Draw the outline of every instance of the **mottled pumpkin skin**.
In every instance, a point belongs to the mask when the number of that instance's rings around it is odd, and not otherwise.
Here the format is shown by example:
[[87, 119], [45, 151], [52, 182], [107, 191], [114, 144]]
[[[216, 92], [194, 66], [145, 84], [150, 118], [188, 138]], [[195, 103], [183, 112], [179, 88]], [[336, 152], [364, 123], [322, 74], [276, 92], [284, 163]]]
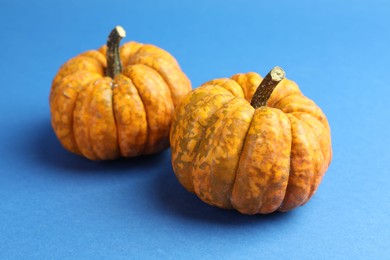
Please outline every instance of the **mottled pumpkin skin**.
[[176, 60], [167, 52], [153, 45], [146, 45], [134, 42], [130, 42], [121, 46], [120, 55], [123, 65], [123, 70], [113, 78], [105, 77], [105, 70], [107, 66], [106, 53], [106, 45], [99, 50], [91, 50], [72, 58], [61, 67], [53, 81], [50, 96], [51, 120], [53, 128], [59, 140], [66, 149], [74, 153], [82, 155], [92, 160], [104, 160], [122, 157], [130, 157], [158, 152], [169, 145], [169, 134], [174, 108], [183, 96], [191, 90], [191, 83], [181, 70]]
[[217, 79], [206, 83], [185, 96], [175, 112], [170, 135], [173, 169], [180, 183], [189, 191], [194, 193], [206, 203], [223, 208], [234, 208], [245, 214], [265, 214], [277, 211], [288, 211], [306, 203], [316, 191], [330, 163], [332, 155], [330, 129], [325, 115], [315, 103], [303, 95], [297, 85], [292, 80], [284, 79], [277, 85], [268, 101], [266, 106], [255, 109], [249, 104], [253, 95], [262, 80], [261, 75], [252, 72], [245, 74], [238, 74], [229, 79]]

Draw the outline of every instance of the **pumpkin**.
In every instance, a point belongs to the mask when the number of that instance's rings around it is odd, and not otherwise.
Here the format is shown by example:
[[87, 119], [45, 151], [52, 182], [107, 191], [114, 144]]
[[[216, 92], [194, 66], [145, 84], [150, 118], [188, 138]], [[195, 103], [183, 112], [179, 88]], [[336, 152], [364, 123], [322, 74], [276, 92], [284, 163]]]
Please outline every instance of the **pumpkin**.
[[128, 42], [119, 47], [120, 41], [126, 35], [123, 27], [117, 26], [110, 34], [106, 45], [99, 49], [85, 52], [67, 61], [59, 70], [53, 81], [50, 96], [51, 122], [55, 133], [65, 149], [93, 160], [103, 160], [121, 157], [133, 157], [138, 155], [155, 153], [169, 146], [169, 134], [174, 108], [185, 94], [191, 90], [191, 83], [181, 70], [176, 60], [167, 52], [153, 45], [134, 42]]
[[170, 134], [173, 170], [180, 183], [189, 191], [196, 194], [199, 198], [208, 204], [223, 208], [233, 208], [245, 214], [267, 214], [276, 211], [288, 211], [306, 203], [316, 191], [330, 163], [332, 155], [330, 129], [326, 116], [314, 102], [302, 94], [297, 84], [286, 78], [283, 69], [276, 67], [263, 79], [256, 73], [237, 74], [230, 78], [216, 79], [206, 83], [186, 95], [176, 110]]

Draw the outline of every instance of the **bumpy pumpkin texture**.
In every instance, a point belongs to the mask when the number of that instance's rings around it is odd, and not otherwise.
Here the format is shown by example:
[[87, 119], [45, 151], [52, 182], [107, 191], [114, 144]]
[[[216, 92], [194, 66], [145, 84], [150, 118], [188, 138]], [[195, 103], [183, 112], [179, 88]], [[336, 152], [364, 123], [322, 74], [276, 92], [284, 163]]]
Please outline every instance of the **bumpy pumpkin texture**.
[[[74, 153], [82, 155], [92, 160], [100, 160], [113, 159], [119, 157], [130, 157], [158, 152], [169, 145], [169, 134], [174, 108], [185, 94], [191, 90], [191, 83], [181, 70], [176, 60], [167, 52], [153, 45], [130, 42], [123, 44], [119, 49], [119, 40], [124, 37], [123, 27], [116, 27], [109, 37], [113, 36], [111, 49], [104, 46], [98, 50], [90, 50], [75, 57], [66, 62], [59, 70], [53, 81], [50, 96], [51, 119], [53, 128], [59, 140], [66, 149]], [[112, 64], [108, 64], [107, 59], [111, 59]]]
[[[332, 155], [330, 129], [325, 115], [314, 102], [302, 94], [296, 83], [285, 78], [267, 90], [267, 82], [258, 74], [252, 72], [245, 74], [237, 74], [230, 78], [216, 79], [208, 82], [186, 95], [175, 112], [170, 135], [173, 169], [180, 183], [189, 191], [195, 194], [206, 203], [223, 208], [234, 208], [245, 214], [265, 214], [277, 211], [288, 211], [306, 203], [316, 191], [330, 163]], [[261, 98], [268, 90], [264, 105], [252, 107], [250, 103], [255, 92]], [[266, 77], [268, 82], [270, 74]]]

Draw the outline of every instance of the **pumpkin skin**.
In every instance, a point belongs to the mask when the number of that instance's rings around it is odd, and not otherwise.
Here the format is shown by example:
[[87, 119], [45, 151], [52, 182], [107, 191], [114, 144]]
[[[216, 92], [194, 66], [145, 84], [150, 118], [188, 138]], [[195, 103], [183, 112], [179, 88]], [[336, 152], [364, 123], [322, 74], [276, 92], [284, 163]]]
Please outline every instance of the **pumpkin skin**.
[[330, 127], [324, 113], [313, 101], [303, 95], [296, 83], [285, 78], [278, 83], [265, 105], [255, 109], [250, 103], [257, 88], [262, 81], [262, 77], [256, 73], [251, 72], [244, 74], [236, 74], [230, 78], [216, 79], [206, 83], [186, 95], [176, 110], [170, 134], [173, 170], [180, 183], [189, 191], [196, 194], [199, 198], [208, 204], [227, 209], [233, 208], [245, 214], [267, 214], [276, 211], [288, 211], [306, 203], [316, 191], [330, 163], [332, 157]]
[[65, 149], [93, 160], [106, 160], [121, 157], [133, 157], [138, 155], [155, 153], [169, 146], [169, 134], [174, 108], [185, 94], [191, 90], [191, 83], [181, 70], [176, 60], [167, 52], [153, 45], [134, 42], [128, 42], [121, 46], [119, 50], [120, 59], [123, 65], [123, 70], [112, 78], [105, 75], [107, 66], [106, 45], [99, 49], [85, 52], [67, 61], [59, 70], [53, 81], [50, 96], [51, 122], [56, 135]]

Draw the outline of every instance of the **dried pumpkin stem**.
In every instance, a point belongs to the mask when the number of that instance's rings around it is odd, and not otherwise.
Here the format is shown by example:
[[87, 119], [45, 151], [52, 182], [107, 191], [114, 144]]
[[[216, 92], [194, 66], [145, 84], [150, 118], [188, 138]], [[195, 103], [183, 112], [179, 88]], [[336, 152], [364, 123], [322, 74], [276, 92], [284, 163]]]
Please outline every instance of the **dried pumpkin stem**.
[[108, 38], [107, 43], [107, 63], [106, 76], [108, 76], [112, 78], [117, 74], [121, 72], [122, 68], [122, 64], [120, 59], [119, 46], [121, 39], [125, 37], [126, 33], [124, 29], [120, 26], [116, 26], [111, 32]]
[[259, 107], [265, 106], [273, 91], [280, 81], [284, 79], [285, 75], [285, 73], [283, 69], [277, 66], [276, 66], [266, 75], [255, 92], [252, 98], [251, 102], [251, 106], [255, 108], [255, 109]]

